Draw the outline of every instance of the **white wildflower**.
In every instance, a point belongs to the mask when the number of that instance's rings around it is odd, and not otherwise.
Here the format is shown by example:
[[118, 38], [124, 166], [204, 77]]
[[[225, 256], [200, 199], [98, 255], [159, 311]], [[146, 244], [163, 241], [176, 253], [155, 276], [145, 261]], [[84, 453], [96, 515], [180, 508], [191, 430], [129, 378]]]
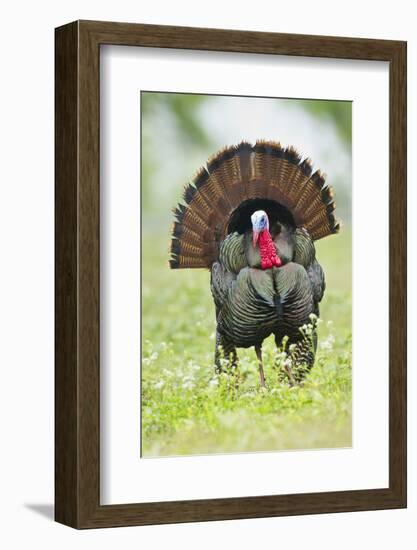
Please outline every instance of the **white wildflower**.
[[166, 383], [162, 380], [160, 380], [160, 381], [154, 384], [154, 389], [157, 389], [158, 390], [162, 388], [165, 384]]
[[333, 349], [333, 346], [335, 342], [335, 337], [331, 334], [329, 334], [327, 338], [324, 340], [320, 342], [320, 347], [322, 350], [329, 351]]

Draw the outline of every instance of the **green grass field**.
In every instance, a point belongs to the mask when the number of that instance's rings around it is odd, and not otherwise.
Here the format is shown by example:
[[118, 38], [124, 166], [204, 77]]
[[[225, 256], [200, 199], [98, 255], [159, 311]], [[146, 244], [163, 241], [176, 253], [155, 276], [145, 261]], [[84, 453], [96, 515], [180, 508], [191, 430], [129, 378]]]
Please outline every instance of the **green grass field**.
[[258, 369], [254, 349], [239, 350], [240, 365], [238, 374], [215, 375], [213, 361], [215, 324], [214, 311], [209, 284], [209, 272], [204, 270], [169, 270], [167, 263], [169, 235], [143, 235], [142, 244], [142, 456], [157, 456], [346, 447], [351, 446], [351, 233], [345, 228], [340, 235], [330, 237], [316, 243], [317, 256], [326, 273], [327, 289], [321, 307], [321, 323], [319, 327], [319, 346], [315, 365], [301, 386], [289, 387], [276, 361], [277, 353], [272, 336], [264, 344], [264, 366], [268, 389], [264, 390], [259, 385]]

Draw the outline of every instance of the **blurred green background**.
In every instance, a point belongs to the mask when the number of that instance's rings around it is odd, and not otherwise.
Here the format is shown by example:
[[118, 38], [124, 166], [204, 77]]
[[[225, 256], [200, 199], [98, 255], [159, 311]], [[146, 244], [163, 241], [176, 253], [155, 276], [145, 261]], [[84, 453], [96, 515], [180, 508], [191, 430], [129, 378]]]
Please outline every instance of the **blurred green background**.
[[[142, 325], [142, 456], [157, 456], [290, 449], [345, 447], [351, 445], [351, 142], [352, 115], [351, 102], [335, 101], [253, 98], [149, 92], [141, 92]], [[327, 174], [327, 182], [333, 186], [337, 205], [336, 214], [343, 224], [341, 233], [316, 242], [318, 259], [326, 272], [327, 288], [321, 309], [320, 344], [316, 364], [303, 385], [292, 388], [283, 381], [275, 364], [276, 352], [272, 338], [266, 342], [265, 359], [268, 390], [263, 392], [258, 385], [257, 366], [253, 350], [240, 350], [240, 377], [238, 387], [227, 376], [215, 377], [213, 363], [215, 320], [207, 270], [168, 270], [170, 230], [173, 219], [171, 210], [181, 198], [183, 186], [206, 160], [221, 147], [245, 140], [255, 143], [256, 139], [270, 139], [294, 146], [302, 155], [312, 158], [314, 168], [319, 168]]]

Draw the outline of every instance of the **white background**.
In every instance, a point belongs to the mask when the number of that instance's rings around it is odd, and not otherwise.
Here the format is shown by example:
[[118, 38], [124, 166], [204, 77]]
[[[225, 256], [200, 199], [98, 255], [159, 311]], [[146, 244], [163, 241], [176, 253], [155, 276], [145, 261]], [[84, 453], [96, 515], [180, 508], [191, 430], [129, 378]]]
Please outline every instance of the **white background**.
[[[359, 62], [231, 54], [170, 51], [168, 58], [165, 50], [118, 47], [103, 47], [101, 54], [101, 167], [100, 171], [101, 273], [101, 341], [101, 500], [102, 504], [234, 497], [324, 491], [381, 488], [388, 487], [388, 269], [385, 263], [376, 279], [372, 269], [363, 269], [380, 258], [388, 258], [388, 66], [380, 62]], [[139, 89], [175, 91], [179, 85], [182, 91], [195, 92], [296, 97], [301, 92], [306, 98], [353, 100], [353, 191], [353, 448], [270, 453], [244, 453], [228, 455], [139, 459], [140, 410], [139, 405], [140, 325], [139, 240]], [[270, 138], [276, 134], [267, 134], [261, 120], [256, 123], [252, 108], [259, 101], [253, 97], [245, 107], [244, 118], [255, 122], [256, 134]], [[379, 230], [369, 247], [369, 238], [362, 238], [369, 228], [369, 204], [373, 204], [376, 187], [379, 193], [378, 208], [372, 215], [372, 222]], [[369, 141], [369, 128], [380, 128]], [[314, 150], [303, 150], [317, 162]], [[239, 139], [248, 139], [248, 130], [244, 129]], [[369, 388], [372, 388], [372, 407], [369, 407]], [[382, 160], [369, 164], [369, 158]]]
[[53, 89], [53, 27], [78, 18], [112, 20], [335, 35], [409, 40], [409, 203], [417, 205], [415, 155], [417, 148], [416, 98], [417, 94], [417, 42], [412, 2], [354, 2], [338, 5], [333, 2], [300, 0], [296, 5], [273, 1], [261, 3], [213, 0], [203, 5], [183, 0], [146, 3], [73, 0], [71, 2], [50, 3], [10, 2], [1, 6], [2, 26], [1, 40], [2, 68], [0, 94], [1, 177], [0, 228], [2, 248], [1, 291], [1, 358], [2, 378], [0, 387], [1, 453], [0, 541], [5, 548], [104, 548], [206, 548], [234, 546], [242, 548], [275, 547], [338, 549], [365, 547], [414, 549], [416, 545], [417, 489], [417, 399], [416, 354], [417, 304], [416, 286], [412, 282], [417, 280], [417, 218], [414, 205], [409, 208], [409, 333], [409, 509], [404, 510], [167, 526], [77, 532], [51, 522], [53, 494]]

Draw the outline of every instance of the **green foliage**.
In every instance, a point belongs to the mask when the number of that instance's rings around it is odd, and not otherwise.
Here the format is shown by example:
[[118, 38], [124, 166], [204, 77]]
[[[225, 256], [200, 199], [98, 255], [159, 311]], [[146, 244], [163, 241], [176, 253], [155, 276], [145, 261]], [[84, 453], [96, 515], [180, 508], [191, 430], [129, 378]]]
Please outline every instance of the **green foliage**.
[[[155, 196], [155, 184], [158, 183], [165, 191], [169, 190], [168, 197], [166, 191], [164, 199], [173, 203], [174, 189], [168, 183], [159, 181], [161, 157], [164, 158], [164, 162], [169, 162], [169, 154], [172, 150], [167, 150], [164, 145], [168, 136], [172, 135], [172, 139], [182, 151], [184, 156], [193, 158], [206, 148], [211, 148], [211, 143], [207, 134], [204, 130], [199, 117], [200, 107], [206, 100], [208, 96], [193, 94], [142, 92], [141, 99], [142, 159], [141, 163], [142, 179], [141, 189], [143, 206], [146, 212], [155, 215], [158, 210], [158, 204], [161, 200], [162, 196]], [[191, 169], [196, 169], [198, 165]], [[185, 184], [185, 180], [180, 183]], [[164, 209], [168, 212], [169, 208]]]
[[143, 456], [153, 456], [334, 447], [351, 446], [351, 304], [350, 231], [346, 229], [340, 235], [327, 238], [317, 243], [318, 257], [325, 270], [328, 287], [321, 309], [322, 322], [319, 327], [319, 348], [315, 366], [301, 385], [290, 387], [283, 368], [283, 362], [271, 337], [264, 344], [264, 366], [267, 384], [267, 390], [260, 388], [256, 357], [253, 349], [239, 350], [239, 368], [216, 376], [213, 364], [215, 325], [213, 305], [209, 285], [209, 272], [201, 270], [184, 270], [170, 271], [167, 265], [168, 235], [144, 234], [142, 255], [143, 261], [142, 302], [143, 319], [142, 334], [142, 450]]
[[339, 135], [343, 140], [348, 148], [351, 149], [352, 133], [352, 116], [351, 101], [345, 101], [313, 100], [300, 100], [299, 105], [312, 114], [317, 117], [326, 120], [330, 120], [334, 125]]
[[164, 93], [142, 92], [142, 116], [145, 118], [151, 117], [157, 112], [162, 110], [171, 116], [176, 127], [176, 133], [185, 145], [192, 145], [197, 142], [203, 146], [211, 144], [208, 137], [201, 125], [198, 116], [198, 110], [201, 104], [205, 102], [208, 96], [196, 94]]
[[[170, 216], [170, 208], [180, 199], [182, 187], [198, 168], [204, 164], [209, 156], [222, 146], [239, 142], [235, 138], [227, 139], [208, 123], [214, 112], [217, 119], [227, 121], [230, 97], [225, 96], [179, 93], [141, 92], [141, 183], [142, 211], [146, 217], [156, 224], [167, 221]], [[285, 108], [294, 114], [301, 113], [306, 120], [316, 119], [317, 138], [329, 146], [330, 151], [335, 151], [318, 129], [327, 127], [330, 123], [335, 128], [346, 151], [351, 152], [351, 102], [343, 101], [270, 99], [266, 107], [271, 118], [277, 117], [276, 135], [268, 136], [279, 141], [284, 139], [280, 133], [279, 114]], [[333, 178], [328, 182], [337, 189], [338, 212], [345, 222], [350, 219], [350, 190], [343, 178], [338, 181]], [[245, 134], [244, 129], [251, 129], [253, 122], [248, 114], [242, 111], [242, 139]], [[267, 137], [261, 125], [255, 138]], [[326, 163], [319, 167], [326, 172]], [[310, 151], [300, 151], [308, 155]], [[330, 132], [333, 141], [334, 132]], [[231, 130], [233, 136], [233, 124]]]

